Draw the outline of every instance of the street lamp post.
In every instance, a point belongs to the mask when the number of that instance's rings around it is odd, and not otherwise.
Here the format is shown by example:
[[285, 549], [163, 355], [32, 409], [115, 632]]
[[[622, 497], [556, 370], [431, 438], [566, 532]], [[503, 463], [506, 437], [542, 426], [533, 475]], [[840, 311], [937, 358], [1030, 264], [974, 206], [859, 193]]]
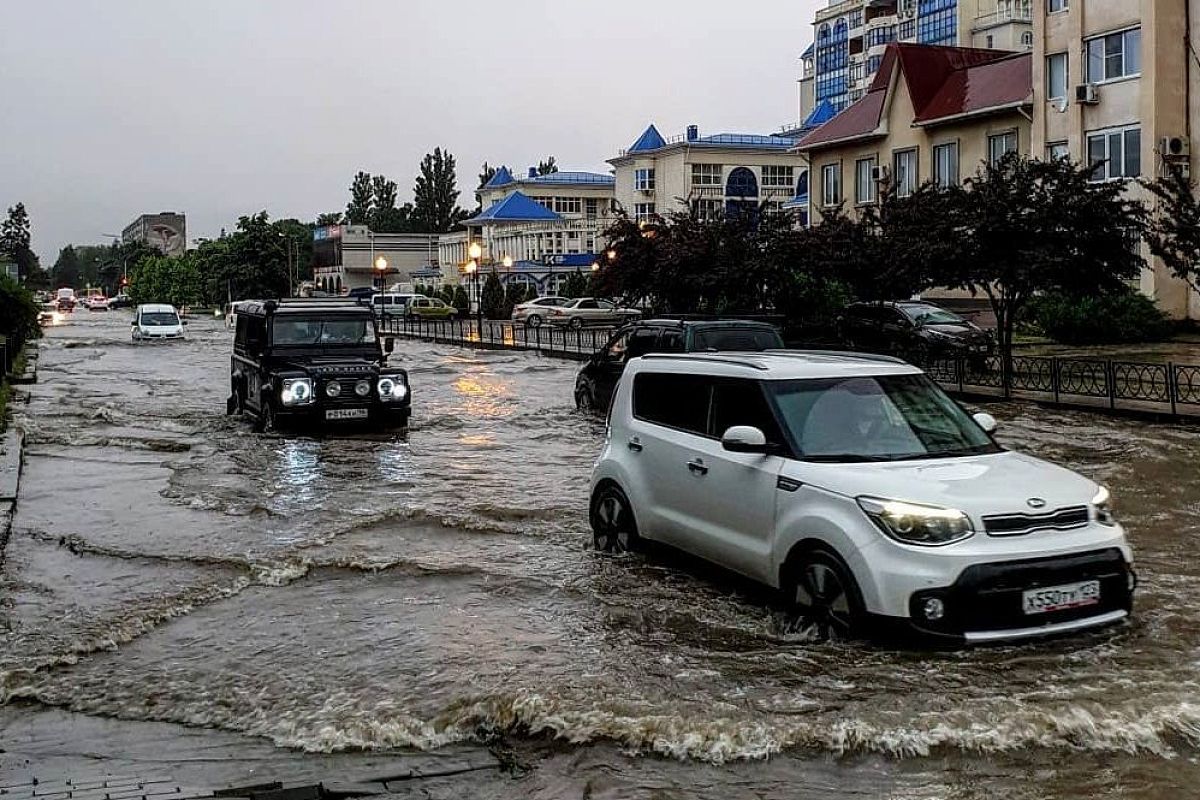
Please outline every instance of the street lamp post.
[[379, 288], [381, 292], [385, 289], [385, 277], [388, 265], [388, 263], [385, 257], [381, 255], [373, 260], [375, 268], [378, 272]]
[[477, 325], [481, 343], [482, 339], [483, 320], [482, 299], [481, 266], [482, 248], [477, 241], [471, 241], [468, 247], [469, 267], [473, 264], [474, 268], [476, 288], [476, 307]]

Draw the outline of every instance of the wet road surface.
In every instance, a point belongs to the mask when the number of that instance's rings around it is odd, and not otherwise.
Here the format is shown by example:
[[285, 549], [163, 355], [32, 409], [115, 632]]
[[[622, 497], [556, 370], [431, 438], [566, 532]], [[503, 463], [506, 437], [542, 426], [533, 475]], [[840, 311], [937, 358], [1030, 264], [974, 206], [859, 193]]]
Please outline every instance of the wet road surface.
[[589, 550], [585, 485], [604, 427], [572, 408], [574, 364], [520, 353], [466, 350], [398, 340], [394, 359], [412, 374], [415, 415], [409, 432], [321, 438], [253, 434], [247, 422], [224, 416], [230, 336], [219, 322], [196, 320], [185, 343], [134, 346], [123, 313], [80, 313], [42, 342], [38, 385], [16, 416], [27, 432], [26, 468], [0, 586], [0, 699], [14, 705], [6, 714], [53, 706], [92, 716], [173, 723], [262, 737], [275, 745], [317, 753], [395, 748], [433, 749], [502, 738], [537, 761], [531, 776], [479, 784], [476, 796], [707, 797], [1162, 797], [1200, 783], [1200, 563], [1193, 557], [1200, 531], [1200, 434], [1197, 430], [1017, 405], [993, 405], [1006, 444], [1064, 463], [1110, 486], [1135, 548], [1141, 581], [1135, 622], [1116, 631], [1027, 646], [940, 653], [899, 652], [865, 644], [818, 644], [785, 635], [763, 593], [711, 569], [671, 557], [607, 557]]

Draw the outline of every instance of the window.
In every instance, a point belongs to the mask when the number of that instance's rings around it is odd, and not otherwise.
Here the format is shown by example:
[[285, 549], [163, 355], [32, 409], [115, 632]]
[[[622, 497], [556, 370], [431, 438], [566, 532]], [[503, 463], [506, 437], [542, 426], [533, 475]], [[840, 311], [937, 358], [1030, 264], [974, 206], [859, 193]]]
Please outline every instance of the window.
[[848, 17], [849, 28], [853, 29], [861, 27], [863, 23], [863, 14], [861, 10], [851, 11]]
[[1033, 36], [1032, 32], [1027, 31], [1022, 33], [1021, 38], [1021, 42], [1022, 46], [1031, 48], [1033, 45]]
[[695, 201], [696, 214], [699, 219], [711, 220], [719, 218], [722, 212], [723, 204], [721, 200], [709, 198], [702, 198]]
[[933, 150], [933, 181], [937, 186], [946, 188], [958, 185], [960, 181], [959, 168], [959, 145], [956, 141], [935, 146]]
[[855, 197], [856, 203], [861, 205], [876, 202], [876, 184], [873, 173], [876, 166], [876, 158], [858, 159], [855, 166]]
[[1017, 131], [1009, 131], [999, 134], [988, 136], [988, 157], [989, 163], [995, 165], [1008, 153], [1018, 151]]
[[1087, 137], [1087, 155], [1089, 163], [1093, 166], [1092, 180], [1099, 181], [1136, 177], [1141, 175], [1140, 150], [1141, 145], [1140, 126], [1129, 127], [1090, 132]]
[[555, 197], [554, 210], [558, 213], [578, 214], [582, 213], [582, 199], [578, 197]]
[[985, 47], [988, 49], [994, 49], [994, 36], [990, 34], [986, 36], [986, 43]]
[[718, 186], [722, 185], [722, 166], [718, 164], [706, 164], [696, 163], [692, 165], [692, 185], [697, 186]]
[[958, 0], [919, 0], [918, 7], [917, 38], [920, 43], [939, 45], [955, 45], [958, 37]]
[[642, 327], [634, 330], [630, 336], [626, 355], [627, 359], [636, 358], [657, 351], [660, 329], [656, 327]]
[[897, 30], [896, 26], [882, 26], [868, 30], [867, 39], [867, 47], [869, 48], [889, 43], [895, 40], [897, 35]]
[[1048, 100], [1057, 100], [1066, 96], [1068, 84], [1068, 62], [1066, 53], [1059, 53], [1046, 56], [1046, 94]]
[[1140, 27], [1091, 39], [1085, 41], [1087, 82], [1094, 83], [1115, 80], [1140, 74], [1140, 52], [1141, 48]]
[[713, 379], [709, 432], [713, 438], [720, 438], [729, 427], [740, 425], [751, 426], [762, 430], [768, 442], [781, 443], [783, 438], [759, 382], [746, 379]]
[[1046, 159], [1049, 161], [1053, 160], [1066, 159], [1070, 158], [1068, 143], [1064, 141], [1048, 143], [1046, 149]]
[[766, 165], [761, 168], [761, 183], [764, 187], [769, 186], [790, 188], [793, 181], [794, 168], [790, 166], [784, 166]]
[[545, 208], [552, 211], [554, 210], [554, 198], [550, 197], [533, 197], [534, 201]]
[[587, 198], [585, 201], [585, 216], [592, 219], [598, 215], [598, 198]]
[[643, 168], [641, 169], [636, 169], [634, 175], [635, 190], [644, 191], [650, 191], [655, 189], [655, 170], [652, 168]]
[[636, 203], [634, 207], [635, 211], [635, 221], [640, 221], [651, 218], [655, 215], [655, 203]]
[[703, 436], [707, 435], [709, 402], [712, 379], [702, 375], [648, 373], [643, 371], [634, 378], [632, 403], [634, 417], [647, 422], [681, 430]]
[[1050, 13], [1060, 12], [1068, 10], [1069, 6], [1068, 0], [1047, 0], [1047, 12]]
[[882, 55], [875, 55], [868, 58], [866, 71], [868, 76], [875, 74], [878, 70], [882, 61]]
[[910, 41], [916, 37], [916, 25], [915, 20], [908, 19], [901, 22], [898, 27], [898, 38], [903, 41]]
[[918, 151], [913, 149], [894, 152], [893, 160], [893, 178], [897, 197], [906, 197], [910, 195], [916, 190], [918, 183]]
[[822, 202], [824, 206], [829, 207], [838, 205], [842, 201], [841, 186], [841, 163], [823, 165], [822, 170]]

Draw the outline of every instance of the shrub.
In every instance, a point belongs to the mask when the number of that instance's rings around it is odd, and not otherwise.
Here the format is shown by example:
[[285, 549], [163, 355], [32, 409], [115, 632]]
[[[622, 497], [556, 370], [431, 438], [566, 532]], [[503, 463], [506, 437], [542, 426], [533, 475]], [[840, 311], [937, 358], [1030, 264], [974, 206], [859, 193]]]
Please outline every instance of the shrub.
[[469, 314], [470, 308], [470, 302], [465, 289], [461, 284], [454, 288], [453, 293], [452, 304], [457, 310], [460, 317], [464, 317]]
[[482, 289], [481, 302], [484, 316], [489, 319], [498, 319], [502, 317], [505, 298], [504, 290], [499, 280], [497, 273], [493, 271], [487, 278]]
[[524, 285], [520, 283], [510, 283], [505, 290], [505, 296], [503, 312], [503, 318], [507, 319], [511, 318], [514, 307], [524, 301], [526, 294], [526, 289]]
[[1036, 297], [1027, 309], [1027, 319], [1037, 325], [1049, 337], [1064, 344], [1081, 345], [1158, 341], [1169, 337], [1173, 331], [1172, 321], [1157, 308], [1152, 300], [1132, 289], [1127, 291], [1099, 296], [1077, 297], [1056, 293], [1049, 293]]
[[12, 337], [21, 341], [39, 336], [40, 332], [37, 320], [39, 308], [30, 291], [24, 286], [9, 276], [0, 274], [0, 335]]

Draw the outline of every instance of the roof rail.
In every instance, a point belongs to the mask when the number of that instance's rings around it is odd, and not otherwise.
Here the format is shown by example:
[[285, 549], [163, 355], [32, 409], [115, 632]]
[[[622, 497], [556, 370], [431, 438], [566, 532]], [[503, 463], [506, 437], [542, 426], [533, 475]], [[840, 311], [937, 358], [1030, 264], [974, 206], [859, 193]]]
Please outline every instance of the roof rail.
[[760, 371], [768, 371], [770, 368], [758, 362], [735, 357], [713, 354], [702, 355], [693, 353], [653, 353], [640, 356], [645, 360], [692, 361], [698, 361], [748, 367]]
[[888, 355], [853, 351], [837, 350], [793, 349], [769, 349], [762, 352], [766, 354], [787, 357], [830, 356], [853, 358], [858, 360], [882, 363], [901, 364], [909, 364], [902, 359]]

